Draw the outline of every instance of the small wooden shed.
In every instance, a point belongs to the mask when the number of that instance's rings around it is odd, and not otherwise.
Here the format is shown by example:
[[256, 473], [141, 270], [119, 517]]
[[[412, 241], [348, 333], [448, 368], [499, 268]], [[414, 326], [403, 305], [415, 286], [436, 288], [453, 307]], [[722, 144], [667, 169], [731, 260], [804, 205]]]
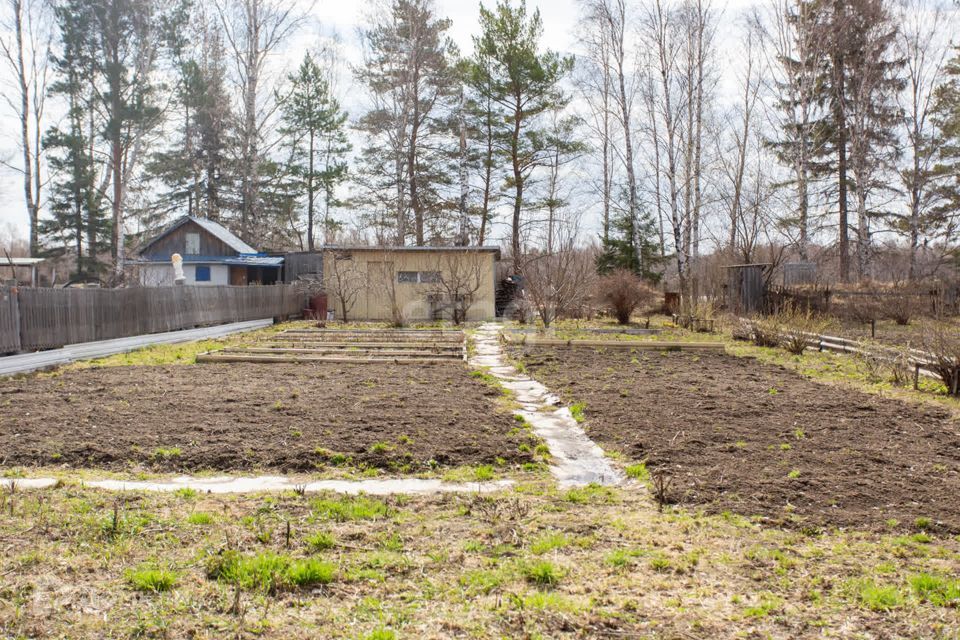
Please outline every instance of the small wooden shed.
[[765, 302], [767, 282], [767, 273], [771, 265], [767, 263], [760, 263], [756, 264], [744, 264], [727, 266], [727, 282], [726, 293], [728, 310], [734, 314], [748, 316], [762, 311]]

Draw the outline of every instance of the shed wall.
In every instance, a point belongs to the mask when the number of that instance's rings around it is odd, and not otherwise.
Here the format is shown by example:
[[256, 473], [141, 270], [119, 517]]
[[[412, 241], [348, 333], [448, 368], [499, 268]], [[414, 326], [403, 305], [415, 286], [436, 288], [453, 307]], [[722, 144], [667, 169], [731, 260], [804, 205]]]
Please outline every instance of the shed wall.
[[[477, 321], [493, 319], [495, 315], [494, 253], [490, 252], [462, 251], [377, 251], [351, 250], [355, 270], [364, 275], [365, 285], [348, 315], [350, 320], [389, 320], [392, 316], [392, 286], [398, 304], [407, 320], [431, 320], [431, 305], [427, 297], [436, 289], [428, 283], [398, 282], [398, 272], [443, 272], [448, 274], [458, 261], [480, 271], [481, 285], [467, 314], [467, 321]], [[325, 251], [323, 257], [324, 281], [330, 296], [330, 305], [338, 319], [342, 316], [341, 306], [332, 289], [332, 279], [336, 278], [334, 262], [339, 251]]]

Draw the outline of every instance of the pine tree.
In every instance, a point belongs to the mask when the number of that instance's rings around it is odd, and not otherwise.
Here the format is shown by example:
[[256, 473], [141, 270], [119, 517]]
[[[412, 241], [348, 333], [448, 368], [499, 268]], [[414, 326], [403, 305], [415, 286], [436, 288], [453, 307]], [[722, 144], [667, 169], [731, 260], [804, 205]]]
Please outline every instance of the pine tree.
[[849, 239], [849, 194], [853, 192], [856, 207], [857, 255], [858, 278], [869, 277], [871, 220], [881, 213], [871, 209], [869, 199], [874, 192], [883, 188], [882, 170], [890, 167], [896, 157], [895, 127], [900, 119], [894, 96], [903, 86], [898, 74], [903, 62], [894, 56], [893, 47], [896, 31], [883, 0], [819, 0], [815, 10], [822, 12], [822, 35], [828, 61], [821, 77], [822, 97], [829, 106], [826, 128], [828, 143], [819, 148], [824, 170], [836, 175], [839, 221], [840, 278], [845, 282], [850, 280]]
[[315, 241], [315, 208], [319, 193], [323, 194], [324, 211], [323, 226], [325, 243], [334, 222], [330, 216], [330, 209], [334, 202], [334, 189], [346, 178], [348, 166], [345, 157], [351, 148], [346, 131], [347, 113], [341, 109], [338, 101], [331, 95], [330, 88], [323, 71], [308, 53], [296, 73], [287, 77], [292, 87], [282, 103], [282, 134], [286, 140], [290, 156], [288, 171], [295, 178], [297, 190], [306, 197], [307, 249], [313, 251]]
[[358, 127], [368, 139], [361, 157], [367, 192], [367, 204], [388, 208], [395, 220], [395, 242], [402, 245], [410, 235], [417, 246], [429, 240], [449, 239], [452, 224], [448, 214], [456, 206], [445, 192], [457, 171], [452, 167], [457, 154], [453, 141], [453, 116], [458, 95], [454, 62], [457, 52], [447, 33], [451, 25], [450, 20], [437, 17], [431, 0], [395, 0], [363, 33], [367, 57], [366, 64], [357, 74], [370, 93], [374, 107], [360, 117]]
[[156, 103], [156, 87], [153, 77], [158, 45], [156, 36], [158, 0], [88, 0], [93, 18], [92, 29], [96, 39], [96, 62], [102, 82], [97, 85], [96, 104], [104, 119], [102, 135], [107, 147], [110, 176], [110, 201], [112, 217], [111, 253], [116, 276], [122, 277], [124, 270], [126, 200], [132, 178], [143, 159], [146, 134], [160, 123], [162, 113]]
[[501, 121], [510, 123], [502, 133], [500, 142], [504, 157], [510, 164], [511, 172], [506, 183], [514, 191], [511, 222], [511, 247], [514, 266], [518, 268], [521, 255], [521, 214], [528, 200], [524, 190], [531, 173], [541, 163], [543, 150], [540, 119], [545, 112], [563, 108], [570, 99], [561, 86], [561, 81], [573, 69], [573, 57], [563, 57], [552, 51], [541, 51], [540, 44], [543, 28], [539, 9], [528, 15], [524, 0], [515, 6], [507, 0], [498, 2], [494, 10], [480, 8], [481, 35], [474, 38], [475, 55], [470, 72], [470, 85], [477, 94], [495, 104]]
[[94, 154], [94, 145], [99, 123], [93, 110], [93, 85], [97, 81], [96, 44], [93, 34], [94, 17], [86, 0], [67, 0], [55, 8], [54, 12], [62, 51], [52, 61], [56, 79], [50, 88], [51, 95], [61, 97], [68, 106], [62, 127], [54, 126], [46, 133], [44, 144], [48, 152], [48, 160], [52, 183], [50, 202], [51, 217], [40, 222], [39, 229], [47, 247], [46, 255], [75, 254], [75, 276], [95, 275], [102, 270], [97, 256], [106, 246], [106, 238], [110, 232], [110, 224], [101, 207], [102, 197], [97, 184], [97, 164]]
[[635, 219], [628, 209], [615, 212], [611, 217], [608, 238], [601, 237], [601, 252], [596, 258], [597, 271], [603, 275], [618, 269], [626, 269], [652, 283], [658, 283], [662, 276], [662, 266], [664, 259], [660, 254], [656, 224], [652, 216], [643, 209]]
[[163, 30], [175, 82], [174, 89], [175, 103], [170, 110], [173, 142], [164, 149], [153, 154], [147, 167], [151, 177], [162, 183], [163, 189], [150, 208], [150, 214], [145, 221], [148, 227], [156, 227], [171, 212], [219, 219], [224, 205], [223, 191], [229, 189], [231, 172], [225, 147], [231, 142], [228, 129], [231, 119], [229, 97], [226, 92], [222, 33], [212, 25], [202, 9], [185, 0], [163, 20]]
[[[925, 235], [941, 235], [949, 242], [951, 233], [956, 234], [960, 224], [960, 47], [956, 47], [954, 55], [945, 67], [944, 73], [945, 79], [935, 91], [934, 120], [937, 130], [935, 143], [939, 148], [939, 160], [934, 169], [941, 181], [937, 196], [942, 203], [932, 210], [922, 221], [922, 229]], [[960, 268], [960, 248], [955, 251], [958, 268]]]

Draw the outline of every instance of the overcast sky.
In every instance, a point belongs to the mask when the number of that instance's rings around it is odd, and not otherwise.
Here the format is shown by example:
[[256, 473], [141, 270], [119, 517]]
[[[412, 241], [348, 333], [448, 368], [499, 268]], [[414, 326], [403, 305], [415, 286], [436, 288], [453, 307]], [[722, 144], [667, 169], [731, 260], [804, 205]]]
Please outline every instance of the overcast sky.
[[[344, 53], [351, 65], [360, 62], [356, 31], [361, 22], [366, 3], [354, 0], [317, 0], [313, 5], [311, 18], [294, 41], [273, 60], [275, 70], [294, 67], [302, 58], [305, 49], [315, 46], [319, 35], [336, 31], [342, 39]], [[565, 53], [576, 53], [579, 49], [577, 32], [578, 6], [576, 0], [527, 0], [528, 8], [540, 7], [544, 28], [543, 44], [547, 47]], [[0, 239], [10, 230], [25, 238], [27, 233], [27, 217], [23, 200], [21, 176], [8, 169], [0, 167]], [[436, 0], [438, 14], [448, 16], [452, 21], [451, 36], [465, 55], [472, 51], [472, 36], [478, 32], [478, 16], [480, 3], [473, 0]], [[728, 58], [738, 36], [735, 26], [743, 12], [756, 0], [716, 0], [716, 8], [721, 11], [721, 27], [718, 32], [719, 66], [723, 77], [735, 72]], [[16, 164], [18, 160], [16, 143], [18, 124], [8, 106], [0, 102], [0, 158]], [[362, 95], [354, 88], [346, 87], [345, 107], [353, 112], [362, 103]], [[11, 77], [5, 66], [0, 73], [4, 92], [12, 91]], [[729, 79], [722, 77], [722, 86]], [[312, 3], [303, 0], [306, 7]]]

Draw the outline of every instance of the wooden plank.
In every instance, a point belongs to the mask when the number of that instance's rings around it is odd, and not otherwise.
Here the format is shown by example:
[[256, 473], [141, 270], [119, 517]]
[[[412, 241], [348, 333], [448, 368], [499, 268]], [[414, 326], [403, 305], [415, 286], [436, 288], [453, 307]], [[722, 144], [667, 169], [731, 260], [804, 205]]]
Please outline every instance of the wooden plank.
[[424, 364], [447, 363], [452, 362], [450, 358], [426, 357], [406, 358], [354, 358], [319, 356], [279, 356], [244, 354], [224, 354], [220, 352], [208, 352], [197, 355], [196, 363], [213, 363], [217, 362], [234, 363], [309, 363], [368, 364], [386, 363], [399, 364]]
[[230, 347], [223, 349], [222, 353], [236, 354], [241, 353], [287, 355], [308, 355], [312, 354], [336, 356], [355, 356], [362, 355], [366, 356], [389, 357], [395, 356], [412, 357], [419, 356], [455, 359], [463, 359], [463, 352], [440, 352], [429, 350], [369, 350], [345, 351], [318, 349], [280, 349], [250, 346], [252, 347]]
[[721, 342], [694, 342], [672, 341], [625, 341], [582, 340], [576, 339], [568, 340], [544, 338], [531, 338], [526, 336], [519, 338], [513, 337], [508, 334], [502, 334], [506, 342], [514, 345], [527, 346], [574, 347], [651, 350], [708, 350], [725, 351], [725, 345]]

